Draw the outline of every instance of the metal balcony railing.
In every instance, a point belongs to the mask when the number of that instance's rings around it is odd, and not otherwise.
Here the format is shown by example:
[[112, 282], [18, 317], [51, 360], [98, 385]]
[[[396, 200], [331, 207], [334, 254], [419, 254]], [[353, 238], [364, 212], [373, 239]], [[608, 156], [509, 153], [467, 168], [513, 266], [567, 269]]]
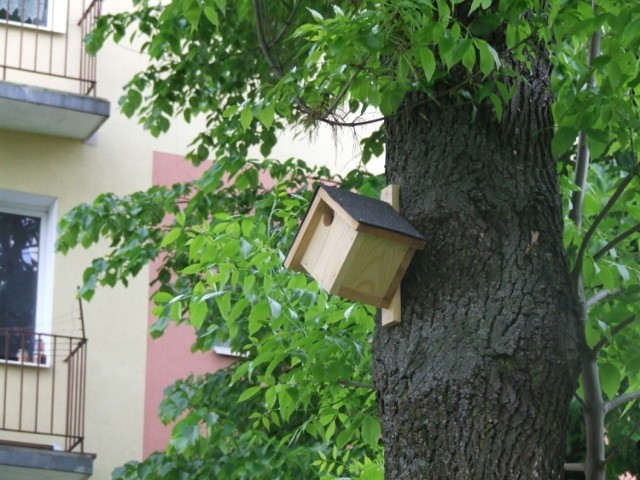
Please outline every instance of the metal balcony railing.
[[25, 445], [46, 446], [55, 449], [84, 452], [84, 435], [87, 347], [87, 340], [83, 338], [48, 334], [9, 328], [0, 328], [0, 441]]
[[96, 58], [88, 54], [84, 46], [84, 40], [87, 34], [91, 32], [101, 11], [102, 0], [0, 0], [0, 80], [85, 95], [96, 95]]

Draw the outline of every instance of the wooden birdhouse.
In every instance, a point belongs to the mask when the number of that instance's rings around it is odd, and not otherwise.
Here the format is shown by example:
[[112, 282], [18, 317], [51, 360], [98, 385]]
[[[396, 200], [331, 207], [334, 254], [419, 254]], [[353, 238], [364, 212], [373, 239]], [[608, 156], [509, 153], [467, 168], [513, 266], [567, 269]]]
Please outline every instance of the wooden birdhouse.
[[349, 299], [366, 303], [382, 308], [388, 308], [416, 249], [424, 249], [425, 239], [410, 223], [398, 214], [390, 204], [333, 187], [321, 186], [317, 190], [285, 262], [287, 268], [308, 273], [327, 291]]

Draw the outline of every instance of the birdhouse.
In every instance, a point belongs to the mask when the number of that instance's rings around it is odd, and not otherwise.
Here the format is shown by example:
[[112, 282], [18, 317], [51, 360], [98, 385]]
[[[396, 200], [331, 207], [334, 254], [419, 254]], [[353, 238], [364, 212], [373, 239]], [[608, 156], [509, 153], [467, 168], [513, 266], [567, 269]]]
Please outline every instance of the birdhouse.
[[402, 217], [387, 203], [333, 187], [320, 186], [316, 191], [310, 207], [297, 234], [285, 262], [287, 268], [308, 273], [327, 291], [349, 299], [366, 303], [382, 308], [388, 308], [415, 251], [424, 248], [425, 239], [407, 220]]

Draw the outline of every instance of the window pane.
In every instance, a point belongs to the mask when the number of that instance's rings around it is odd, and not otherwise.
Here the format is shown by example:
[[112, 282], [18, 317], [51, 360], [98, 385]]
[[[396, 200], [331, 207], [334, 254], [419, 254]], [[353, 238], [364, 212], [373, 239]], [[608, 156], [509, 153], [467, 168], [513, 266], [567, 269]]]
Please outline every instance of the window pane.
[[0, 19], [35, 25], [42, 26], [47, 26], [47, 14], [48, 0], [0, 0]]
[[[8, 327], [31, 332], [35, 329], [36, 317], [38, 274], [38, 267], [40, 252], [40, 229], [41, 219], [37, 217], [0, 212], [0, 327], [4, 328]], [[15, 357], [19, 349], [33, 350], [33, 336], [20, 334], [0, 336], [0, 358]]]

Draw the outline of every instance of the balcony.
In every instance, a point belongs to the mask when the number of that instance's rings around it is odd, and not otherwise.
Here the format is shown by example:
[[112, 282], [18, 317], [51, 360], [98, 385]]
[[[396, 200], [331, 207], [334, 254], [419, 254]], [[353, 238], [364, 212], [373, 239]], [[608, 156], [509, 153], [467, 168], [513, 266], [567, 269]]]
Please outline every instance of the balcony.
[[0, 477], [4, 480], [50, 479], [61, 480], [79, 480], [89, 478], [92, 473], [94, 456], [84, 452], [84, 424], [87, 339], [57, 335], [45, 334], [3, 327], [0, 331]]
[[109, 102], [96, 96], [96, 59], [86, 53], [83, 40], [93, 27], [101, 11], [102, 0], [93, 0], [87, 6], [81, 0], [0, 0], [0, 128], [85, 140], [91, 137], [109, 117], [110, 109]]

